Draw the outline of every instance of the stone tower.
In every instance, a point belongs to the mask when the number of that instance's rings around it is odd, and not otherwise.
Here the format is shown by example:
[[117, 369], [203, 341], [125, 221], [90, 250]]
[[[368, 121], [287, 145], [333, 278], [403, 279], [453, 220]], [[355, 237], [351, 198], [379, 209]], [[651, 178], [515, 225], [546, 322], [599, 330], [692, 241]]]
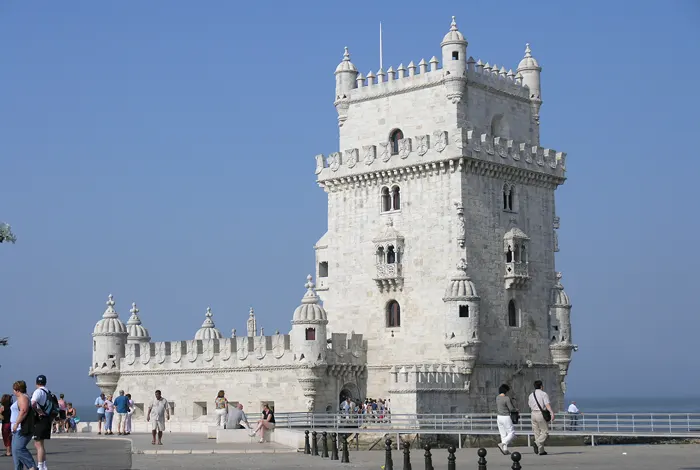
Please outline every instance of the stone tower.
[[357, 331], [367, 340], [367, 380], [359, 386], [365, 396], [391, 399], [393, 412], [491, 412], [499, 384], [510, 383], [522, 408], [534, 380], [542, 378], [555, 406], [561, 405], [573, 346], [570, 333], [570, 304], [555, 276], [556, 231], [555, 189], [565, 181], [565, 153], [540, 147], [541, 68], [528, 45], [517, 71], [467, 56], [468, 43], [454, 18], [441, 44], [442, 67], [436, 57], [364, 75], [358, 72], [347, 48], [336, 70], [334, 105], [338, 113], [339, 149], [327, 155], [317, 155], [315, 173], [328, 198], [328, 230], [316, 244], [318, 293], [327, 312], [329, 333]]
[[120, 375], [120, 360], [125, 357], [125, 348], [128, 334], [126, 326], [120, 319], [115, 309], [115, 302], [111, 293], [106, 303], [107, 307], [101, 319], [97, 322], [93, 331], [93, 344], [92, 365], [89, 372], [90, 376], [96, 377], [97, 385], [104, 394], [114, 394]]

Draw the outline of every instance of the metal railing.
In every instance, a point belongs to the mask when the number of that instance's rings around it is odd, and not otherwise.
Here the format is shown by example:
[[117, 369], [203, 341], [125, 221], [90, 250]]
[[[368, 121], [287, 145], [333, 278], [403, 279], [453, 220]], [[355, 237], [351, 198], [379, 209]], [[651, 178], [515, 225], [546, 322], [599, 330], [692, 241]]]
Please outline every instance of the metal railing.
[[[496, 414], [390, 414], [383, 416], [375, 414], [310, 413], [276, 413], [276, 427], [281, 428], [336, 431], [358, 433], [375, 433], [464, 434], [499, 434]], [[562, 412], [555, 414], [555, 419], [550, 425], [550, 435], [641, 436], [700, 437], [700, 413], [602, 413], [570, 414]], [[519, 421], [515, 426], [517, 434], [532, 434], [532, 428], [529, 414], [522, 414]]]

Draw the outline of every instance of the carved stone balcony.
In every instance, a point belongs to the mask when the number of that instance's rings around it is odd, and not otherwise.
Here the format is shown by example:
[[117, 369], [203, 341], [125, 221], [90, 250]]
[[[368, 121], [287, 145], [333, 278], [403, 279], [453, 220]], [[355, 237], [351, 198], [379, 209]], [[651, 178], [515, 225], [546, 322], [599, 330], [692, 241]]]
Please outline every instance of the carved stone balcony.
[[380, 263], [376, 265], [377, 271], [376, 275], [374, 279], [381, 292], [385, 292], [402, 290], [403, 284], [402, 267], [400, 263]]
[[506, 289], [518, 289], [525, 288], [530, 278], [528, 271], [528, 262], [506, 262], [504, 280], [505, 278], [505, 285]]

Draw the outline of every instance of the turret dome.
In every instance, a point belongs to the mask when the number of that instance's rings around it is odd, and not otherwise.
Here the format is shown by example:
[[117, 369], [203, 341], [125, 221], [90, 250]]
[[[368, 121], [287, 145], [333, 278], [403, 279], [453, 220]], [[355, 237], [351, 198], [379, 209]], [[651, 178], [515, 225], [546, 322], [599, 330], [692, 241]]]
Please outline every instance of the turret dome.
[[530, 47], [528, 42], [528, 44], [526, 44], [525, 55], [523, 59], [520, 62], [517, 69], [519, 71], [529, 69], [541, 69], [536, 59], [532, 56]]
[[312, 276], [308, 274], [306, 285], [307, 291], [302, 299], [301, 304], [294, 312], [292, 324], [305, 323], [318, 323], [327, 324], [327, 315], [323, 307], [319, 303], [319, 298], [314, 289], [315, 285], [312, 281]]
[[466, 273], [467, 267], [466, 259], [461, 259], [457, 266], [457, 271], [450, 280], [444, 296], [443, 300], [447, 301], [452, 300], [479, 300], [479, 298], [474, 284]]
[[127, 327], [128, 335], [127, 340], [131, 341], [146, 342], [150, 341], [150, 337], [147, 329], [143, 326], [138, 314], [140, 310], [137, 307], [135, 303], [132, 303], [132, 307], [130, 311], [131, 316], [127, 322]]
[[453, 43], [466, 43], [466, 41], [463, 34], [458, 30], [455, 18], [455, 16], [452, 16], [452, 20], [450, 30], [444, 37], [441, 46]]
[[357, 70], [353, 63], [350, 61], [350, 57], [349, 52], [346, 46], [343, 59], [337, 67], [335, 71], [336, 74], [342, 72], [357, 72]]
[[556, 274], [556, 282], [555, 286], [551, 290], [551, 300], [552, 306], [559, 307], [571, 307], [571, 305], [569, 297], [564, 290], [563, 286], [561, 283], [562, 274], [558, 271]]
[[93, 333], [93, 335], [125, 334], [127, 331], [123, 322], [118, 318], [118, 314], [114, 308], [115, 302], [112, 295], [110, 294], [106, 303], [107, 307], [101, 320], [96, 323]]
[[223, 337], [220, 331], [216, 328], [212, 318], [213, 315], [210, 307], [208, 307], [205, 316], [206, 317], [200, 329], [196, 332], [195, 336], [195, 340], [219, 339]]

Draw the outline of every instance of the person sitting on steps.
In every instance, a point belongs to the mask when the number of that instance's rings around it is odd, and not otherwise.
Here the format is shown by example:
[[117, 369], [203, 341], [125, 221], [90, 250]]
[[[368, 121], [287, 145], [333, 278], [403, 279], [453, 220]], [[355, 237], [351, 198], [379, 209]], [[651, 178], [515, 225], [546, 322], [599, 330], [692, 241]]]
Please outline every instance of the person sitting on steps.
[[273, 430], [275, 426], [275, 422], [274, 413], [267, 404], [263, 404], [262, 419], [258, 421], [256, 429], [251, 431], [250, 434], [251, 437], [258, 433], [260, 437], [259, 442], [264, 444], [264, 434], [265, 430]]

